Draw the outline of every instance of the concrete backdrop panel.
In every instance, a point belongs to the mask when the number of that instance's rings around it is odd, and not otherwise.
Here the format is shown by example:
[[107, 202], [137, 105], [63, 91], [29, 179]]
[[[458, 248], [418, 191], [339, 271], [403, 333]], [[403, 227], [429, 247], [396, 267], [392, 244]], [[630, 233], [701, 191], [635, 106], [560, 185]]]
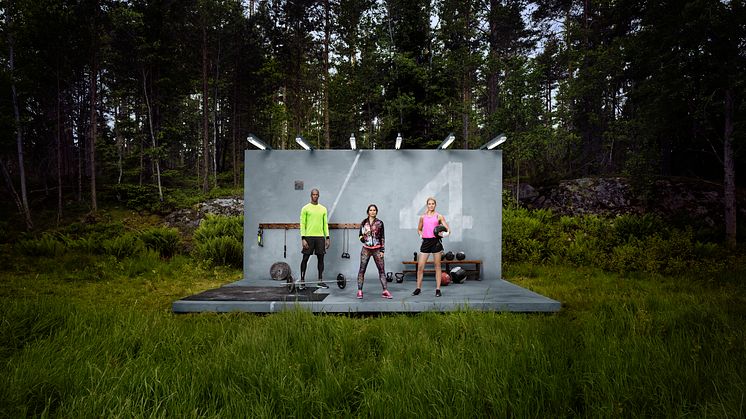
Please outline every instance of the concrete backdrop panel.
[[[269, 279], [269, 269], [274, 262], [283, 261], [289, 264], [295, 278], [299, 277], [301, 250], [299, 229], [267, 229], [263, 231], [263, 248], [256, 243], [259, 223], [299, 223], [300, 208], [310, 201], [310, 192], [314, 187], [320, 190], [319, 202], [328, 209], [330, 223], [360, 223], [366, 216], [366, 207], [373, 202], [378, 206], [380, 219], [385, 223], [386, 241], [386, 271], [399, 272], [403, 269], [402, 260], [412, 260], [421, 243], [416, 231], [419, 215], [424, 213], [427, 196], [434, 196], [438, 202], [436, 210], [445, 216], [452, 232], [443, 242], [446, 251], [464, 251], [469, 259], [482, 259], [482, 279], [501, 279], [502, 205], [502, 152], [498, 150], [266, 150], [246, 150], [245, 156], [244, 278], [251, 281]], [[343, 273], [353, 287], [358, 269], [361, 246], [356, 229], [347, 230], [335, 229], [331, 232], [331, 246], [325, 258], [325, 279], [333, 283], [338, 273]], [[312, 256], [308, 266], [307, 280], [316, 280], [316, 258]], [[370, 262], [365, 282], [378, 278], [374, 263]], [[350, 259], [340, 258], [344, 250], [351, 255]]]

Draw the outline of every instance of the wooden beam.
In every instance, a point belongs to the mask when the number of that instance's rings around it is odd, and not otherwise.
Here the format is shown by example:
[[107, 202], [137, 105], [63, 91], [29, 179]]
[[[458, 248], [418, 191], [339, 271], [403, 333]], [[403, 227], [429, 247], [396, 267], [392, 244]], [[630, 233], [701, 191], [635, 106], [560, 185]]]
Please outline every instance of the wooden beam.
[[[260, 223], [259, 226], [260, 229], [299, 229], [301, 224], [297, 223]], [[361, 226], [356, 223], [329, 223], [329, 229], [357, 229]]]

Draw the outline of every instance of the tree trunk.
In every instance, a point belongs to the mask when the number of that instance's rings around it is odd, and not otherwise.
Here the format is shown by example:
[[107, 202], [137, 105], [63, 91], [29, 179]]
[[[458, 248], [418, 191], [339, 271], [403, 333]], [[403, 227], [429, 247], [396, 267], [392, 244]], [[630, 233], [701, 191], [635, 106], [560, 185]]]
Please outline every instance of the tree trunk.
[[58, 60], [56, 79], [57, 85], [56, 123], [55, 137], [57, 158], [57, 174], [58, 200], [57, 218], [56, 222], [59, 227], [62, 216], [62, 204], [63, 200], [62, 183], [62, 164], [61, 123], [61, 114], [60, 110], [61, 104], [61, 98], [59, 74], [59, 62]]
[[725, 233], [726, 245], [731, 249], [735, 249], [737, 242], [736, 205], [735, 188], [735, 167], [734, 160], [733, 139], [734, 123], [733, 125], [734, 107], [734, 98], [733, 87], [729, 86], [725, 91], [724, 116], [725, 121], [724, 126], [724, 189]]
[[[21, 192], [19, 210], [28, 230], [32, 230], [33, 226], [30, 210], [28, 203], [26, 181], [25, 175], [24, 156], [23, 137], [14, 76], [14, 39], [12, 33], [8, 35], [9, 53], [9, 63], [11, 78], [11, 86], [16, 134], [18, 160]], [[6, 170], [5, 172], [10, 185], [12, 188], [12, 182]], [[15, 193], [14, 187], [13, 192]]]
[[324, 0], [325, 27], [324, 28], [325, 32], [323, 58], [324, 62], [323, 96], [323, 108], [324, 130], [324, 134], [325, 144], [327, 149], [331, 149], [330, 130], [329, 103], [329, 60], [330, 30], [331, 24], [329, 10], [330, 9], [329, 0]]
[[163, 196], [160, 173], [159, 157], [157, 149], [157, 141], [154, 133], [152, 113], [152, 110], [149, 98], [146, 79], [146, 71], [142, 69], [143, 79], [143, 91], [148, 113], [148, 118], [149, 134], [151, 138], [154, 153], [151, 157], [151, 160], [154, 164], [156, 179], [159, 195], [159, 200], [163, 203]]
[[203, 142], [202, 146], [203, 152], [203, 169], [202, 190], [205, 194], [209, 189], [209, 173], [210, 161], [209, 157], [210, 153], [209, 146], [209, 113], [208, 90], [208, 73], [207, 50], [207, 36], [206, 23], [202, 21], [202, 87], [203, 119], [203, 134], [202, 132]]
[[98, 63], [97, 59], [98, 41], [98, 36], [97, 19], [99, 11], [99, 3], [97, 0], [94, 5], [94, 15], [92, 31], [91, 35], [93, 39], [92, 43], [91, 58], [90, 93], [90, 131], [89, 148], [88, 150], [90, 165], [91, 212], [96, 215], [97, 209], [96, 184], [96, 174], [95, 145], [97, 134], [97, 83]]
[[493, 11], [499, 7], [499, 0], [490, 0], [489, 27], [489, 32], [488, 36], [489, 42], [488, 63], [490, 63], [488, 71], [487, 82], [487, 115], [488, 119], [496, 112], [498, 105], [499, 83], [499, 71], [495, 64], [498, 57], [498, 51], [497, 46], [499, 34], [498, 23], [495, 18]]
[[237, 143], [237, 134], [240, 123], [238, 119], [237, 104], [238, 100], [237, 96], [238, 84], [238, 77], [235, 77], [234, 82], [232, 116], [231, 120], [232, 122], [231, 143], [232, 151], [232, 162], [233, 182], [233, 186], [235, 189], [238, 185]]
[[219, 71], [220, 67], [220, 43], [218, 39], [218, 43], [215, 61], [215, 72], [214, 89], [213, 124], [212, 164], [213, 174], [213, 188], [217, 188], [218, 156], [219, 151], [221, 154], [221, 170], [222, 168], [222, 152], [224, 147], [222, 145], [219, 147], [218, 142], [219, 138], [222, 138], [222, 134], [219, 130], [222, 124], [218, 122], [219, 118], [218, 114], [219, 108], [219, 81], [220, 75]]

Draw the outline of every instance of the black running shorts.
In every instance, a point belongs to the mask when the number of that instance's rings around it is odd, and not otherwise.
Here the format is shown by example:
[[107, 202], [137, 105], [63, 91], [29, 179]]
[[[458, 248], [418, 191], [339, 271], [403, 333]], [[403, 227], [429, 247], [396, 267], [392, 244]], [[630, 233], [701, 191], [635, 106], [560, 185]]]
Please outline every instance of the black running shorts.
[[302, 253], [305, 254], [310, 255], [314, 254], [319, 255], [324, 255], [326, 252], [325, 241], [325, 237], [304, 237], [304, 238], [308, 244], [308, 249], [302, 249]]
[[443, 251], [443, 247], [440, 238], [423, 238], [420, 250], [421, 253], [438, 253]]

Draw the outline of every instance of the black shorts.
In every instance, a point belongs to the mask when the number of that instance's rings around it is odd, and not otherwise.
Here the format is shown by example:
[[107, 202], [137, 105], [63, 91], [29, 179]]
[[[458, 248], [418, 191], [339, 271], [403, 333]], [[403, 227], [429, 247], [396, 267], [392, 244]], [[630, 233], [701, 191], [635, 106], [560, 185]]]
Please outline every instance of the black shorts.
[[308, 245], [308, 249], [302, 249], [302, 253], [305, 254], [310, 255], [314, 254], [319, 255], [324, 255], [326, 252], [325, 241], [325, 237], [304, 237]]
[[421, 253], [438, 253], [443, 251], [443, 247], [440, 238], [423, 238], [420, 250]]

